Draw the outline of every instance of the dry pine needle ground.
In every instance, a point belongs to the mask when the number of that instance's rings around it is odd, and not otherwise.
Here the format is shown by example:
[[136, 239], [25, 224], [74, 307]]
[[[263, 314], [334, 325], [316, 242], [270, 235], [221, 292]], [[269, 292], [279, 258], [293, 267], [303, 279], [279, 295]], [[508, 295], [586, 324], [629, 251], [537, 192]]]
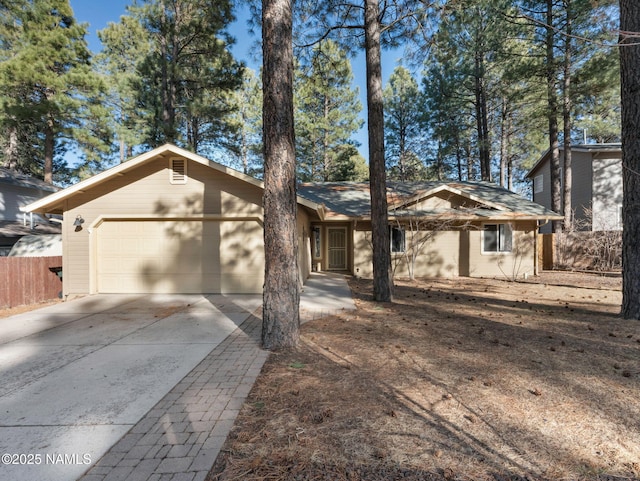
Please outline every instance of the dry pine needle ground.
[[621, 298], [619, 280], [586, 275], [549, 273], [530, 284], [478, 279], [397, 281], [394, 303], [380, 305], [370, 300], [371, 284], [366, 280], [349, 281], [359, 310], [304, 324], [298, 351], [271, 354], [210, 474], [209, 480], [517, 480], [628, 480], [640, 477], [640, 322], [622, 320], [618, 315]]

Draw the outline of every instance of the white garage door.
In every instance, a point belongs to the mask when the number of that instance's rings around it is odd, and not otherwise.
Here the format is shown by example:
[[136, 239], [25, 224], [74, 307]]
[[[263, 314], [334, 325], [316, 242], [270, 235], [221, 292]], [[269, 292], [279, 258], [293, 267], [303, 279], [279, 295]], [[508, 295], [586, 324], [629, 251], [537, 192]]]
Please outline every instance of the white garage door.
[[258, 293], [262, 291], [264, 271], [264, 250], [262, 229], [257, 221], [247, 220], [162, 221], [128, 220], [124, 221], [104, 221], [97, 229], [97, 253], [96, 270], [97, 290], [101, 293]]

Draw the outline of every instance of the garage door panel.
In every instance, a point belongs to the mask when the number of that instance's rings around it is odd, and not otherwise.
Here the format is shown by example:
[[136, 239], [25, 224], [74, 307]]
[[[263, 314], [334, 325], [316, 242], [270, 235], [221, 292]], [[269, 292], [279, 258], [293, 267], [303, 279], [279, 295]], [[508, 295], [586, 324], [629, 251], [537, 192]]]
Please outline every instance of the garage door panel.
[[174, 222], [137, 220], [133, 221], [104, 221], [97, 230], [97, 288], [100, 293], [258, 293], [262, 290], [264, 266], [264, 252], [261, 227], [256, 221], [198, 221]]

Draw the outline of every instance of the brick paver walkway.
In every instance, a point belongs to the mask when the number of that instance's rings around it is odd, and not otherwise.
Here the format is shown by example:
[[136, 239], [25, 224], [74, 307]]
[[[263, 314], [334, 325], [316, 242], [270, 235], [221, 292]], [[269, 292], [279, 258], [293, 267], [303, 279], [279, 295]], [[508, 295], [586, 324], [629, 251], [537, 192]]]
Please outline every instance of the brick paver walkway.
[[161, 400], [80, 479], [86, 481], [204, 481], [227, 436], [242, 405], [269, 354], [260, 348], [261, 318], [252, 315], [217, 347]]

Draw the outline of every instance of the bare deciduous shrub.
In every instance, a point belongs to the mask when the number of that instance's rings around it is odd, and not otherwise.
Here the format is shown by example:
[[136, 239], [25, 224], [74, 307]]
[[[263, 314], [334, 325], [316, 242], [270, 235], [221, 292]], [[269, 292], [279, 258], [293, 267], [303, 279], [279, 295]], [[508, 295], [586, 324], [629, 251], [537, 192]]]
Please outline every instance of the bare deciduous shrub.
[[587, 269], [601, 271], [617, 270], [621, 268], [622, 236], [615, 219], [612, 219], [610, 226], [601, 220], [597, 225], [592, 225], [593, 213], [591, 208], [584, 208], [584, 219], [576, 219], [571, 229], [555, 236], [555, 267], [567, 269]]

